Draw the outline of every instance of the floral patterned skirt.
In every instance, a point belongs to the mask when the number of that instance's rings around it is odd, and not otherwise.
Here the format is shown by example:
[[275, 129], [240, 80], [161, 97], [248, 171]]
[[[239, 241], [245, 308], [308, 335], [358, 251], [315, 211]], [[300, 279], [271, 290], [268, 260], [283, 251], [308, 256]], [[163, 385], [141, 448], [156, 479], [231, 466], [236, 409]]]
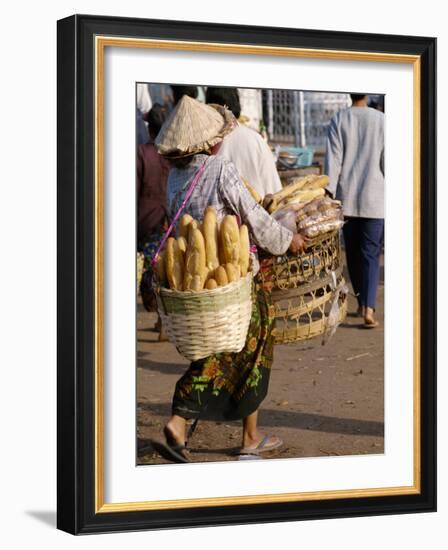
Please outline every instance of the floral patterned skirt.
[[271, 368], [273, 360], [273, 345], [274, 309], [270, 293], [263, 289], [258, 278], [254, 278], [255, 287], [252, 314], [245, 346], [240, 353], [220, 353], [191, 363], [187, 371], [177, 382], [173, 399], [172, 413], [187, 419], [236, 420], [246, 417], [258, 409], [267, 394]]

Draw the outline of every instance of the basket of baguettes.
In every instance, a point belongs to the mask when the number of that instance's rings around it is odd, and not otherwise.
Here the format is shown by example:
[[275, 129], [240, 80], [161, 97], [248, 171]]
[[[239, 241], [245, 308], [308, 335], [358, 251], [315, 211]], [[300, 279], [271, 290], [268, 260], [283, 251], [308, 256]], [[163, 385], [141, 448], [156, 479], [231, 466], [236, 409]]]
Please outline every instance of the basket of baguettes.
[[343, 219], [341, 203], [326, 196], [325, 189], [329, 182], [328, 177], [312, 175], [294, 179], [278, 193], [265, 197], [264, 206], [279, 223], [307, 237], [307, 249], [297, 257], [289, 254], [277, 257], [265, 256], [260, 259], [260, 274], [264, 287], [272, 291], [276, 320], [274, 334], [276, 344], [295, 342], [311, 338], [332, 331], [345, 318], [347, 306], [345, 281], [342, 274], [340, 231], [343, 224]]
[[249, 263], [250, 249], [247, 226], [238, 224], [235, 216], [228, 215], [218, 224], [214, 208], [210, 207], [205, 210], [202, 224], [187, 214], [180, 219], [177, 238], [169, 238], [155, 265], [155, 290], [159, 313], [164, 327], [170, 340], [184, 357], [193, 361], [221, 352], [240, 352], [244, 347], [252, 311], [252, 274]]

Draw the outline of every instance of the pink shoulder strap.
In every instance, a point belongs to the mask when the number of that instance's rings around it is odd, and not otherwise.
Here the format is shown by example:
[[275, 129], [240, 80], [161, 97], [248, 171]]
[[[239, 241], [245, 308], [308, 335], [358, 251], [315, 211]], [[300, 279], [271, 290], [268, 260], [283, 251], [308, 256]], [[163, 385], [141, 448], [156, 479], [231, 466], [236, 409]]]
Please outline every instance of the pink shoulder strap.
[[205, 168], [206, 159], [200, 166], [194, 176], [191, 183], [188, 188], [183, 201], [172, 221], [169, 227], [161, 241], [151, 261], [151, 265], [154, 267], [157, 262], [158, 257], [165, 244], [178, 220], [188, 201]]

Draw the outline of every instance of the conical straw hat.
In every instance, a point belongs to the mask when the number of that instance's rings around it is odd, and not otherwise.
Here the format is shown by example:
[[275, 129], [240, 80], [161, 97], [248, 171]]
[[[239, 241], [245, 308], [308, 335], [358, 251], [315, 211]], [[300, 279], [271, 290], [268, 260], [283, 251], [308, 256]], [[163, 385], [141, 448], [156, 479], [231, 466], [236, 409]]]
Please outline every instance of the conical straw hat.
[[231, 132], [237, 124], [235, 117], [229, 110], [219, 105], [207, 105], [185, 95], [170, 114], [160, 130], [155, 142], [160, 154], [174, 158], [190, 155], [203, 151], [207, 151], [222, 140], [224, 136]]

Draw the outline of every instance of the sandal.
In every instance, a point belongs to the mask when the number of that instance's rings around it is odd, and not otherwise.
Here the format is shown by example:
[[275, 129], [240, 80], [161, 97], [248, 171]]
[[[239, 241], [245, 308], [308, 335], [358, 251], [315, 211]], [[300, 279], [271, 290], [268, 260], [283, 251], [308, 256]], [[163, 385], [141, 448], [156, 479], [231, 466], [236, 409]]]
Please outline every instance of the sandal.
[[248, 455], [252, 454], [253, 455], [257, 455], [264, 452], [268, 452], [278, 448], [283, 445], [283, 441], [279, 438], [273, 442], [271, 441], [273, 436], [271, 433], [265, 436], [255, 448], [241, 448], [238, 454]]
[[150, 440], [151, 445], [153, 449], [157, 451], [162, 457], [173, 462], [180, 463], [189, 463], [190, 459], [188, 457], [189, 453], [184, 444], [171, 444], [156, 440]]
[[177, 463], [186, 463], [190, 462], [190, 454], [186, 447], [186, 443], [178, 443], [168, 428], [166, 426], [163, 431], [166, 441], [164, 442], [157, 440], [151, 440], [151, 444], [153, 447], [162, 457]]
[[[369, 314], [365, 314], [364, 317], [364, 328], [368, 328], [369, 329], [378, 327], [380, 323], [376, 320], [375, 320], [370, 312], [365, 312]], [[373, 313], [375, 312], [375, 308], [371, 308]]]
[[363, 327], [367, 329], [376, 328], [378, 327], [380, 323], [377, 321], [373, 319], [366, 320], [365, 318]]

